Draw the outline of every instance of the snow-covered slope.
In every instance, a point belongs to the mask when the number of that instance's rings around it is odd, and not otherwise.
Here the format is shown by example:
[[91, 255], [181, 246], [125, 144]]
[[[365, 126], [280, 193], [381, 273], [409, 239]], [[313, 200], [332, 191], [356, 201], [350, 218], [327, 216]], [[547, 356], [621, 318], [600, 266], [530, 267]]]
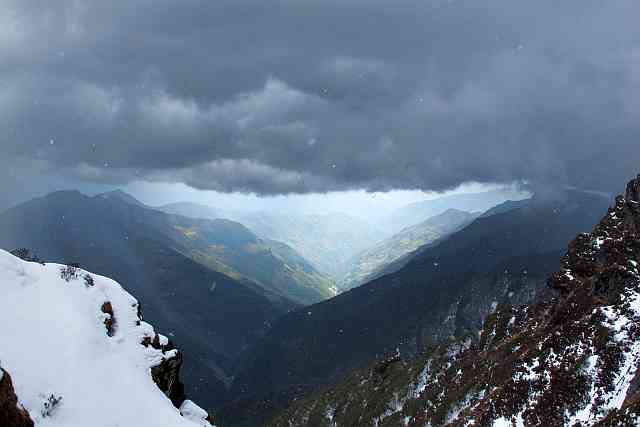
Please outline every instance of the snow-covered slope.
[[181, 354], [170, 346], [167, 339], [155, 333], [152, 326], [140, 319], [138, 302], [113, 280], [67, 266], [28, 262], [0, 250], [0, 363], [3, 369], [10, 373], [19, 402], [28, 411], [36, 426], [93, 427], [144, 427], [182, 427], [207, 426], [206, 413], [189, 401], [183, 403], [184, 418], [154, 381], [175, 382], [175, 378], [163, 376], [171, 367], [180, 366]]

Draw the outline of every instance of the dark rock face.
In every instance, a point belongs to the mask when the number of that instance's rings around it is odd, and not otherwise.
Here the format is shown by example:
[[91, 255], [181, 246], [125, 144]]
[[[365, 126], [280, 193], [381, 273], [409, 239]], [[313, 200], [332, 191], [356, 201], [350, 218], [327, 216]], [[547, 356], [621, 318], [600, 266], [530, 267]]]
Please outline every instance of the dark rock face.
[[637, 208], [640, 202], [640, 175], [638, 175], [636, 179], [629, 182], [626, 191], [625, 198], [628, 202], [633, 204]]
[[[154, 338], [145, 337], [141, 344], [146, 347], [150, 346], [155, 349], [160, 350], [166, 355], [171, 352], [172, 356], [167, 357], [159, 364], [151, 369], [152, 379], [160, 389], [172, 402], [175, 407], [179, 408], [186, 399], [185, 388], [180, 378], [180, 372], [182, 367], [183, 361], [182, 353], [176, 349], [175, 345], [169, 340], [163, 345], [159, 335], [155, 334]], [[141, 307], [138, 303], [138, 313], [139, 322], [143, 320]], [[111, 318], [115, 320], [112, 313]]]
[[[179, 408], [182, 403], [186, 400], [184, 389], [184, 386], [180, 379], [180, 371], [183, 361], [182, 354], [178, 351], [175, 356], [164, 361], [151, 369], [152, 377], [154, 381], [158, 386], [172, 402], [175, 407]], [[162, 351], [166, 351], [164, 347]]]
[[548, 280], [549, 291], [545, 299], [527, 306], [501, 308], [486, 319], [478, 342], [469, 341], [435, 348], [419, 360], [397, 362], [382, 373], [373, 368], [352, 374], [340, 384], [293, 405], [270, 424], [276, 426], [376, 425], [383, 426], [466, 425], [491, 426], [498, 420], [504, 425], [549, 426], [637, 426], [640, 414], [640, 176], [629, 183], [624, 196], [620, 196], [592, 232], [579, 235], [570, 244], [559, 271]]
[[11, 378], [8, 373], [0, 368], [0, 374], [2, 377], [0, 380], [0, 426], [5, 427], [33, 427], [34, 425], [27, 411], [19, 406], [18, 400], [14, 390]]

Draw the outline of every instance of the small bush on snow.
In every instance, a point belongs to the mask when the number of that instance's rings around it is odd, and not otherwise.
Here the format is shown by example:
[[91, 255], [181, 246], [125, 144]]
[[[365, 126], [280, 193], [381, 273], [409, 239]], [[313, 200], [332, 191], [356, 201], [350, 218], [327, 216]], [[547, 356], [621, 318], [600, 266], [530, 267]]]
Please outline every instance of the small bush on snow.
[[61, 269], [60, 274], [61, 272], [61, 278], [68, 282], [72, 280], [74, 280], [78, 278], [78, 269], [79, 269], [76, 264], [69, 264], [62, 268]]
[[89, 274], [85, 274], [84, 278], [85, 286], [88, 287], [93, 287], [95, 283], [93, 277]]
[[43, 418], [49, 417], [53, 415], [53, 414], [60, 404], [62, 400], [62, 396], [57, 397], [52, 393], [45, 401], [43, 405], [43, 409], [41, 410], [41, 414]]
[[44, 261], [39, 258], [34, 254], [33, 254], [31, 250], [27, 248], [19, 248], [11, 251], [10, 253], [15, 256], [22, 259], [22, 260], [30, 262], [35, 262], [44, 265]]

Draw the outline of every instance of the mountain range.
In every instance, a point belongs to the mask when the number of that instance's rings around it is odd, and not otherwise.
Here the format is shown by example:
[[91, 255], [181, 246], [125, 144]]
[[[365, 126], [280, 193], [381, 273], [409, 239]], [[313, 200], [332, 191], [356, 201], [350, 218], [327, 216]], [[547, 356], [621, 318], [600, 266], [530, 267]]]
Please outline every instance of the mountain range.
[[[387, 230], [355, 226], [347, 242], [362, 241], [365, 234], [370, 244], [332, 271], [337, 276], [347, 271], [344, 291], [336, 296], [332, 281], [289, 243], [270, 239], [237, 222], [213, 217], [224, 210], [183, 203], [152, 209], [121, 190], [89, 197], [75, 191], [53, 193], [0, 213], [0, 248], [31, 248], [39, 258], [17, 251], [26, 259], [61, 263], [61, 269], [77, 270], [78, 266], [115, 278], [140, 300], [146, 317], [174, 340], [185, 362], [182, 377], [189, 395], [213, 410], [218, 427], [256, 426], [397, 425], [544, 425], [541, 420], [553, 419], [560, 426], [571, 420], [596, 425], [596, 420], [628, 420], [635, 412], [635, 378], [628, 373], [636, 357], [634, 323], [640, 314], [633, 312], [637, 274], [640, 176], [589, 235], [612, 201], [603, 195], [575, 190], [502, 203], [482, 213], [449, 209], [384, 239]], [[245, 214], [267, 234], [283, 233], [288, 222], [332, 228], [331, 239], [341, 232], [325, 217], [254, 214]], [[320, 232], [305, 233], [295, 226], [288, 236], [300, 236], [298, 245], [320, 244]], [[562, 385], [577, 380], [583, 392], [577, 400], [567, 399]], [[556, 373], [548, 348], [574, 374], [571, 378]], [[523, 396], [533, 394], [543, 400], [561, 402], [551, 409]], [[560, 352], [564, 345], [587, 349], [572, 360], [568, 351]], [[559, 333], [568, 340], [548, 343], [545, 338]], [[603, 338], [603, 327], [622, 326]], [[587, 325], [580, 334], [569, 324]], [[577, 234], [560, 264], [567, 242]], [[552, 378], [553, 387], [544, 390], [546, 378]], [[194, 405], [200, 418], [208, 415]]]
[[[276, 294], [302, 305], [318, 302], [334, 295], [333, 284], [329, 278], [319, 272], [305, 259], [284, 243], [273, 240], [261, 239], [242, 224], [226, 219], [195, 216], [195, 211], [213, 213], [215, 209], [205, 206], [186, 203], [170, 205], [176, 213], [189, 206], [191, 215], [174, 214], [162, 215], [159, 211], [146, 220], [155, 226], [158, 233], [164, 234], [180, 245], [184, 253], [193, 259], [215, 270], [226, 274], [238, 280], [250, 280], [272, 294]], [[121, 191], [97, 195], [103, 198], [114, 198], [132, 204], [150, 209], [129, 195]], [[164, 206], [161, 211], [167, 213], [165, 209], [172, 210]]]
[[476, 193], [467, 193], [450, 195], [413, 203], [396, 210], [380, 221], [380, 225], [393, 232], [397, 232], [404, 228], [412, 226], [420, 223], [431, 217], [438, 215], [450, 209], [455, 209], [470, 212], [483, 212], [510, 200], [519, 200], [525, 197], [526, 193], [514, 191], [509, 192], [493, 190]]
[[469, 225], [438, 244], [420, 251], [400, 270], [353, 289], [327, 301], [297, 310], [284, 316], [248, 354], [232, 386], [236, 400], [219, 413], [223, 419], [234, 420], [235, 425], [255, 425], [256, 417], [264, 421], [269, 413], [285, 406], [292, 400], [336, 381], [352, 370], [364, 367], [376, 360], [399, 351], [411, 358], [432, 347], [452, 340], [475, 339], [487, 316], [500, 305], [528, 303], [545, 284], [547, 276], [557, 269], [559, 258], [569, 240], [578, 233], [588, 231], [606, 210], [610, 202], [607, 198], [577, 191], [568, 191], [554, 199], [534, 198], [523, 207], [476, 219]]
[[211, 208], [213, 207], [187, 202], [180, 202], [158, 207], [164, 211], [194, 218], [228, 218], [243, 224], [258, 236], [264, 239], [279, 241], [290, 246], [303, 257], [310, 262], [313, 267], [336, 282], [342, 277], [349, 267], [348, 260], [359, 252], [368, 248], [388, 235], [382, 229], [378, 229], [363, 221], [344, 213], [312, 214], [260, 212], [245, 212]]
[[[237, 222], [216, 217], [229, 211], [191, 203], [177, 203], [156, 208], [147, 206], [127, 193], [117, 190], [90, 197], [74, 191], [59, 192], [21, 204], [0, 214], [0, 247], [9, 250], [26, 246], [47, 261], [78, 264], [127, 284], [127, 288], [144, 300], [147, 316], [160, 327], [177, 336], [180, 345], [192, 362], [185, 367], [184, 380], [196, 398], [210, 407], [217, 406], [235, 393], [227, 394], [241, 361], [248, 357], [253, 346], [275, 321], [288, 311], [332, 297], [337, 292], [330, 274], [339, 277], [348, 269], [348, 257], [368, 248], [388, 234], [347, 215], [285, 215], [249, 213], [233, 214], [244, 218], [248, 225], [262, 233], [259, 238], [253, 231]], [[425, 223], [422, 233], [446, 233], [435, 229], [447, 225], [435, 218]], [[399, 239], [400, 250], [394, 243], [387, 246], [391, 253], [406, 252], [407, 241]], [[316, 262], [309, 261], [291, 245], [271, 238], [278, 237], [293, 243]], [[431, 237], [421, 237], [407, 229], [406, 235], [417, 241]], [[392, 255], [377, 263], [383, 269]], [[328, 273], [321, 273], [314, 265], [323, 266]]]
[[557, 272], [550, 275], [536, 302], [526, 305], [503, 305], [487, 317], [477, 340], [460, 340], [431, 348], [415, 359], [405, 358], [400, 351], [362, 371], [351, 373], [345, 380], [293, 405], [267, 425], [274, 426], [372, 425], [381, 426], [465, 426], [476, 425], [500, 427], [515, 426], [636, 426], [640, 417], [639, 361], [640, 357], [640, 271], [640, 176], [637, 176], [590, 233], [581, 233], [570, 243]]

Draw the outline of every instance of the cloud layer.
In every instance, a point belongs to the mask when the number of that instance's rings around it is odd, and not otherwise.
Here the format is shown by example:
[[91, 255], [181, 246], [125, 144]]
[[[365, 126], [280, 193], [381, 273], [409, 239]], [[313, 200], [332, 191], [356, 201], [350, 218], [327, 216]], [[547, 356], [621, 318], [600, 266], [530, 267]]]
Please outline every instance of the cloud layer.
[[1, 168], [16, 177], [16, 164], [46, 173], [59, 172], [84, 182], [120, 184], [135, 180], [182, 182], [199, 189], [280, 194], [355, 189], [379, 190], [400, 189], [445, 190], [466, 182], [505, 182], [525, 180], [541, 184], [564, 184], [610, 191], [638, 170], [640, 138], [640, 33], [635, 22], [640, 13], [640, 3], [632, 0], [613, 1], [427, 0], [264, 1], [256, 0], [100, 2], [25, 0], [0, 0], [0, 128]]

